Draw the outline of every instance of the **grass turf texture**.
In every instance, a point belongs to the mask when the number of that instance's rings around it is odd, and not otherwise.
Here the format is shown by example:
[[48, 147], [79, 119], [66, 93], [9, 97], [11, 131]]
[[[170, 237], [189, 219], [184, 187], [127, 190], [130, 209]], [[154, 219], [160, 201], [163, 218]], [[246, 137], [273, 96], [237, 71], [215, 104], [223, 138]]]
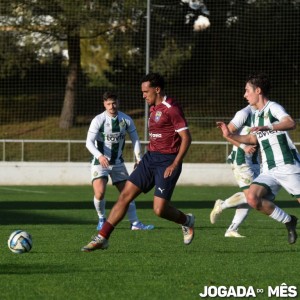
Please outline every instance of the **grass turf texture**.
[[[300, 260], [299, 256], [300, 244], [288, 245], [285, 226], [255, 211], [251, 212], [246, 221], [240, 228], [240, 233], [247, 236], [243, 239], [225, 238], [224, 233], [232, 218], [234, 209], [225, 210], [215, 225], [210, 224], [209, 215], [216, 199], [225, 198], [237, 191], [236, 187], [190, 187], [177, 186], [173, 199], [174, 205], [187, 213], [192, 212], [196, 217], [195, 239], [191, 245], [184, 246], [181, 229], [178, 225], [156, 217], [152, 211], [152, 192], [140, 196], [137, 201], [138, 216], [143, 222], [154, 224], [156, 228], [152, 231], [130, 231], [127, 217], [122, 221], [111, 236], [109, 250], [89, 253], [80, 253], [80, 248], [90, 241], [90, 237], [96, 233], [97, 218], [93, 207], [91, 186], [68, 187], [62, 186], [0, 186], [0, 291], [1, 299], [72, 299], [198, 299], [205, 286], [252, 286], [256, 289], [264, 289], [264, 294], [257, 294], [257, 299], [266, 299], [268, 286], [276, 287], [284, 283], [297, 286], [299, 296], [300, 291], [299, 274]], [[30, 253], [20, 255], [10, 252], [7, 246], [7, 240], [10, 233], [17, 229], [24, 229], [33, 235], [33, 248]], [[297, 201], [282, 191], [277, 198], [277, 203], [287, 211], [300, 217]], [[117, 192], [109, 185], [106, 198], [116, 200]], [[108, 212], [114, 201], [110, 201], [107, 205]]]

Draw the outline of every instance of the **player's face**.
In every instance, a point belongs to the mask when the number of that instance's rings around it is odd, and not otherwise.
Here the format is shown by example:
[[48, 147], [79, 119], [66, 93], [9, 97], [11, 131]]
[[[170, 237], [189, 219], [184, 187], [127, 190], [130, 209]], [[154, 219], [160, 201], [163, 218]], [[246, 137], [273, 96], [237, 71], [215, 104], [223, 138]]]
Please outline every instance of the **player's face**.
[[143, 97], [148, 104], [149, 106], [157, 104], [156, 103], [157, 98], [158, 100], [159, 91], [160, 93], [160, 88], [156, 87], [150, 87], [150, 82], [143, 82], [141, 85], [141, 89]]
[[260, 92], [260, 88], [255, 87], [249, 83], [247, 83], [245, 87], [245, 89], [244, 98], [248, 101], [249, 105], [254, 106], [258, 103]]
[[108, 98], [108, 99], [104, 101], [104, 106], [107, 112], [112, 116], [116, 116], [118, 111], [118, 104], [116, 100]]

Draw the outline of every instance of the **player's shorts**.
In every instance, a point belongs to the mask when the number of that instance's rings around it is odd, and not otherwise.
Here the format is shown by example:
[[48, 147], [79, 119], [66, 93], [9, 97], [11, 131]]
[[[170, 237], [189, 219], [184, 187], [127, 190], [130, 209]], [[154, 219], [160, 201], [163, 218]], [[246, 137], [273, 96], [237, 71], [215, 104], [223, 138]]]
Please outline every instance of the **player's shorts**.
[[272, 193], [276, 195], [281, 187], [282, 187], [290, 194], [300, 199], [300, 170], [299, 166], [295, 165], [290, 165], [288, 164], [283, 166], [277, 167], [262, 173], [252, 182], [258, 184], [265, 187], [268, 191], [268, 193]]
[[178, 179], [181, 173], [182, 168], [182, 164], [178, 165], [170, 177], [164, 179], [164, 173], [167, 167], [171, 165], [176, 157], [176, 154], [163, 154], [155, 152], [150, 152], [148, 151], [143, 157], [139, 163], [136, 168], [131, 174], [128, 179], [130, 181], [135, 185], [140, 188], [142, 192], [147, 193], [155, 186], [154, 195], [163, 199], [170, 200], [172, 195]]
[[237, 182], [237, 183], [242, 190], [248, 189], [250, 185], [257, 176], [259, 175], [260, 171], [260, 165], [258, 164], [243, 164], [239, 165], [235, 164], [231, 164], [231, 167], [235, 178]]
[[96, 165], [92, 164], [91, 167], [91, 177], [92, 183], [95, 179], [104, 178], [108, 180], [109, 175], [110, 176], [112, 181], [112, 184], [115, 184], [119, 182], [125, 181], [127, 180], [129, 175], [124, 163], [120, 163], [122, 164], [111, 165], [107, 168], [103, 168], [100, 163]]

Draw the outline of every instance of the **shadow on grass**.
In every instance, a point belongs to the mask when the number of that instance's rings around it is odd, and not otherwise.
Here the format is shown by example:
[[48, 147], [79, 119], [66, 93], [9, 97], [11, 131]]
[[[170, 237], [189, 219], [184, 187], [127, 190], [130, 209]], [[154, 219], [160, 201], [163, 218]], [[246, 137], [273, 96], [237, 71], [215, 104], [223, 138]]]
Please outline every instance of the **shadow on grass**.
[[[53, 201], [36, 202], [32, 201], [0, 201], [0, 211], [5, 210], [52, 210], [85, 209], [94, 209], [92, 201], [71, 202]], [[179, 200], [170, 202], [177, 208], [193, 208], [197, 209], [204, 208], [208, 209], [213, 208], [215, 201], [184, 201]], [[299, 207], [297, 200], [287, 200], [285, 201], [275, 201], [276, 205], [282, 208], [295, 208]], [[136, 200], [136, 205], [138, 209], [152, 209], [153, 205], [153, 201], [140, 201]], [[115, 202], [109, 200], [106, 204], [106, 209], [111, 209]]]
[[33, 224], [92, 224], [96, 222], [92, 215], [90, 219], [78, 218], [74, 217], [69, 217], [65, 215], [62, 216], [49, 213], [42, 213], [34, 211], [19, 211], [11, 210], [7, 211], [0, 211], [0, 225], [12, 225]]
[[[16, 224], [20, 225], [25, 224], [84, 224], [88, 225], [96, 223], [95, 222], [94, 214], [87, 218], [80, 214], [80, 210], [89, 210], [94, 211], [94, 207], [92, 201], [72, 202], [52, 202], [16, 201], [5, 201], [0, 203], [0, 225], [12, 225]], [[183, 210], [192, 209], [212, 209], [215, 201], [174, 201], [173, 204], [178, 208]], [[300, 206], [297, 201], [279, 201], [275, 203], [280, 207], [285, 208], [295, 208]], [[137, 201], [137, 209], [152, 209], [153, 201]], [[114, 202], [107, 202], [107, 209], [109, 209], [113, 206]], [[77, 210], [76, 214], [72, 214], [71, 210]]]

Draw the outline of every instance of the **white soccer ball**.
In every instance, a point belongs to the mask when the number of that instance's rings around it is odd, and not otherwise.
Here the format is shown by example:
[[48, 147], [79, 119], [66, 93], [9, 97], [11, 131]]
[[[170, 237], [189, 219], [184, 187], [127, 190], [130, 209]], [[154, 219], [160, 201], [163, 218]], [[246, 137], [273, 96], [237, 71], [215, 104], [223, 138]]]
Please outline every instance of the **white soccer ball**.
[[17, 230], [13, 232], [12, 232], [8, 240], [8, 248], [13, 252], [19, 254], [25, 253], [30, 251], [32, 247], [32, 237], [28, 232], [21, 230]]
[[210, 22], [208, 18], [202, 15], [201, 15], [199, 16], [198, 16], [197, 20], [195, 20], [193, 27], [194, 27], [194, 31], [201, 31], [206, 29], [210, 26]]

